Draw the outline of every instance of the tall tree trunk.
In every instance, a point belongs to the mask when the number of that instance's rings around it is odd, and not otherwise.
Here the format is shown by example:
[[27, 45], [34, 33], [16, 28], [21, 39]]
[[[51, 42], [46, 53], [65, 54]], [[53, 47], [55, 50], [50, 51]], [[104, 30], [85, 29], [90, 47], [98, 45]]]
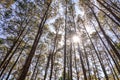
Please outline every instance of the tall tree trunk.
[[[54, 44], [53, 49], [51, 55], [51, 67], [50, 76], [50, 80], [52, 79], [53, 70], [55, 58], [55, 54], [56, 54], [55, 50], [57, 46], [55, 45], [57, 45], [57, 41], [59, 29], [57, 31], [56, 29], [56, 34], [54, 40]], [[59, 25], [59, 27], [60, 27], [60, 26]]]
[[105, 20], [109, 27], [111, 31], [115, 34], [116, 38], [120, 41], [120, 39], [118, 35], [116, 33], [112, 28], [108, 22], [109, 21]]
[[99, 26], [99, 27], [101, 30], [104, 36], [108, 43], [111, 47], [118, 58], [120, 61], [120, 56], [119, 58], [120, 55], [116, 48], [114, 46], [109, 39], [102, 27], [97, 17], [92, 8], [88, 5], [88, 6], [91, 10]]
[[85, 48], [84, 42], [82, 40], [83, 49], [84, 51], [87, 64], [89, 76], [89, 78], [88, 76], [89, 80], [91, 80], [91, 76], [90, 71], [91, 73], [89, 65], [88, 55]]
[[99, 61], [104, 74], [106, 78], [106, 80], [108, 80], [108, 77], [104, 67], [101, 61], [97, 51], [93, 43], [91, 38], [90, 37], [86, 28], [83, 21], [82, 20], [83, 26], [84, 28], [88, 37], [89, 38], [92, 45], [94, 49], [95, 53], [96, 54]]
[[[23, 31], [19, 31], [19, 33], [17, 37], [13, 43], [13, 44], [8, 51], [0, 65], [0, 71], [1, 69], [5, 64], [6, 61], [10, 54], [13, 50], [15, 47], [21, 36], [25, 30], [27, 26], [26, 26], [21, 30]], [[22, 22], [21, 25], [22, 27]]]
[[82, 57], [82, 53], [80, 49], [79, 42], [78, 45], [78, 50], [80, 58], [82, 68], [84, 76], [84, 80], [87, 80], [86, 70], [84, 65]]
[[17, 50], [21, 43], [22, 43], [23, 39], [27, 33], [29, 31], [27, 30], [25, 34], [24, 34], [22, 38], [18, 43], [13, 51], [13, 53], [12, 51], [10, 56], [9, 54], [9, 57], [7, 61], [6, 60], [6, 64], [3, 64], [3, 66], [7, 66], [5, 67], [3, 67], [3, 69], [1, 73], [0, 74], [0, 78], [2, 76], [3, 72], [4, 72], [8, 65], [11, 59]]
[[114, 7], [110, 5], [110, 4], [103, 0], [103, 2], [107, 4], [107, 6], [111, 7], [113, 9], [119, 13], [120, 13], [120, 11]]
[[[25, 78], [27, 74], [29, 68], [33, 57], [35, 53], [36, 48], [38, 44], [40, 38], [42, 34], [43, 28], [47, 18], [49, 8], [52, 1], [50, 0], [50, 1], [47, 7], [47, 10], [46, 10], [44, 15], [39, 26], [39, 28], [36, 36], [33, 44], [30, 52], [27, 58], [23, 67], [23, 69], [19, 78], [17, 79], [20, 80], [25, 80]], [[23, 75], [23, 73], [24, 73], [24, 74]]]
[[[117, 27], [120, 27], [120, 23], [119, 23], [115, 20], [103, 10], [99, 8], [99, 7], [92, 3], [91, 4], [101, 11], [108, 17], [116, 24], [119, 26]], [[89, 5], [88, 3], [87, 5]]]
[[95, 79], [97, 80], [96, 77], [96, 71], [97, 73], [98, 80], [101, 80], [99, 75], [98, 68], [95, 62], [96, 60], [93, 55], [91, 52], [91, 54], [92, 58], [95, 65], [95, 73], [94, 71]]
[[32, 75], [30, 80], [34, 80], [34, 76], [38, 65], [39, 64], [40, 54], [39, 55], [36, 62]]
[[115, 7], [119, 10], [120, 10], [120, 7], [118, 6], [110, 0], [109, 0], [113, 5]]
[[120, 22], [120, 18], [108, 7], [104, 5], [101, 1], [97, 0], [103, 7], [111, 13], [118, 22]]
[[52, 78], [53, 70], [54, 63], [54, 59], [53, 61], [54, 55], [53, 56], [54, 52], [52, 52], [51, 55], [51, 66], [50, 75], [50, 79], [49, 80], [53, 79]]
[[101, 59], [101, 54], [98, 48], [97, 50], [99, 55], [97, 55], [101, 66], [103, 71], [105, 75], [106, 80], [109, 80], [109, 78], [105, 69], [102, 58]]
[[70, 80], [74, 80], [72, 78], [72, 42], [70, 45]]
[[49, 64], [51, 59], [51, 51], [48, 56], [46, 67], [45, 72], [44, 79], [42, 80], [46, 80], [48, 68], [49, 68]]
[[34, 80], [37, 80], [37, 76], [39, 72], [38, 67], [36, 71], [38, 72], [36, 72]]
[[109, 53], [109, 55], [107, 53], [106, 54], [108, 57], [110, 54], [110, 56], [115, 64], [116, 67], [119, 73], [120, 73], [120, 68], [118, 64], [115, 62], [117, 61], [116, 58], [114, 58], [112, 54], [109, 50], [107, 46], [105, 44], [97, 30], [95, 26], [92, 22], [91, 20], [91, 24], [92, 23], [94, 28], [98, 35], [98, 36], [102, 42], [102, 43], [107, 51]]
[[76, 72], [77, 76], [77, 80], [79, 80], [79, 72], [77, 66], [76, 57], [75, 46], [74, 47], [74, 55], [75, 67]]
[[66, 37], [67, 25], [67, 0], [65, 0], [66, 4], [65, 17], [65, 28], [64, 32], [65, 30], [64, 41], [64, 67], [63, 76], [63, 80], [66, 80]]
[[8, 80], [12, 71], [19, 59], [22, 53], [23, 52], [26, 45], [28, 41], [27, 40], [24, 46], [18, 56], [16, 60], [12, 66], [7, 76], [6, 80]]

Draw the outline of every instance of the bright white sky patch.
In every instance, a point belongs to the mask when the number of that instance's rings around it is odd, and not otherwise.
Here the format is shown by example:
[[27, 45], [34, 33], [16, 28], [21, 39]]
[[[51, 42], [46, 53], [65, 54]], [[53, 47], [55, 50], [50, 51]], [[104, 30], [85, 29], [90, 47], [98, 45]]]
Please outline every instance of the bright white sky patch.
[[80, 40], [79, 36], [75, 35], [72, 37], [72, 41], [75, 43], [78, 43]]

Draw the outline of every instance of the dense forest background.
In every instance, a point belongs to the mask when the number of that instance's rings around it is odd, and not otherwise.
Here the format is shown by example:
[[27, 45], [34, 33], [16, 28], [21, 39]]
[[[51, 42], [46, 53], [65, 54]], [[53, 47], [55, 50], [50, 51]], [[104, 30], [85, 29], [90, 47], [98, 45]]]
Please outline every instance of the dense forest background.
[[0, 0], [0, 80], [120, 80], [120, 0]]

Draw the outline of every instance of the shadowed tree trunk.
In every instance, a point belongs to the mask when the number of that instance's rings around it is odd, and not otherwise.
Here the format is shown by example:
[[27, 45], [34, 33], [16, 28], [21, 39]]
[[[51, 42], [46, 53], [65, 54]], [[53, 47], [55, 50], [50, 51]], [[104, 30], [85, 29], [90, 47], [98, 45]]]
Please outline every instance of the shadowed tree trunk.
[[64, 41], [64, 65], [63, 76], [63, 80], [66, 80], [66, 36], [67, 32], [66, 34], [67, 28], [67, 0], [65, 0], [66, 4], [65, 17], [65, 27], [64, 32], [65, 30]]
[[13, 53], [12, 51], [10, 56], [9, 54], [9, 57], [5, 64], [3, 64], [3, 66], [7, 66], [5, 67], [3, 67], [3, 69], [1, 73], [0, 72], [0, 77], [1, 77], [4, 71], [5, 71], [11, 59], [17, 50], [21, 43], [22, 43], [23, 39], [27, 33], [29, 31], [27, 30], [25, 34], [24, 34], [22, 38], [18, 43], [13, 51]]
[[[30, 80], [34, 80], [34, 76], [39, 63], [40, 55], [39, 53], [39, 55], [36, 62], [32, 75]], [[41, 53], [41, 52], [40, 51], [40, 53]]]
[[12, 71], [19, 59], [21, 55], [24, 50], [24, 49], [26, 46], [28, 41], [27, 40], [24, 46], [18, 56], [16, 60], [12, 66], [7, 76], [6, 80], [8, 80]]
[[[42, 19], [40, 25], [39, 23], [39, 28], [36, 36], [33, 44], [30, 52], [27, 58], [23, 67], [23, 69], [19, 78], [17, 79], [20, 80], [25, 80], [25, 78], [27, 74], [29, 68], [33, 57], [35, 53], [36, 48], [38, 44], [40, 38], [42, 34], [43, 28], [47, 18], [49, 8], [52, 1], [50, 1], [47, 7], [47, 10], [46, 10], [44, 15]], [[23, 75], [23, 73], [24, 73], [24, 74]]]
[[84, 51], [87, 64], [89, 76], [89, 78], [88, 76], [89, 80], [91, 80], [91, 76], [90, 71], [91, 73], [89, 65], [88, 55], [85, 48], [84, 42], [82, 40], [83, 49]]
[[94, 49], [95, 53], [96, 54], [99, 61], [104, 74], [106, 78], [106, 80], [108, 80], [108, 77], [104, 67], [101, 61], [97, 51], [92, 41], [92, 40], [89, 35], [87, 30], [86, 29], [86, 28], [83, 21], [82, 20], [83, 26], [84, 28], [88, 37], [89, 38], [92, 45]]
[[[120, 27], [120, 23], [119, 23], [115, 20], [103, 10], [101, 9], [97, 6], [95, 4], [91, 3], [93, 5], [98, 9], [101, 11], [108, 17], [116, 24], [119, 26], [117, 27]], [[89, 5], [88, 3], [87, 5]]]
[[97, 0], [103, 7], [111, 13], [118, 22], [120, 22], [120, 18], [108, 7], [104, 5], [101, 1]]
[[49, 64], [51, 59], [51, 51], [48, 56], [46, 67], [45, 72], [44, 79], [42, 80], [46, 80], [48, 68], [49, 68]]
[[86, 70], [83, 62], [82, 56], [82, 52], [80, 51], [80, 47], [78, 43], [78, 50], [80, 58], [81, 63], [84, 76], [84, 80], [87, 80]]
[[[25, 30], [27, 26], [27, 22], [26, 25], [22, 30], [20, 30], [18, 35], [16, 39], [15, 40], [14, 42], [13, 40], [13, 44], [10, 48], [5, 56], [5, 57], [1, 63], [0, 66], [0, 70], [1, 70], [3, 66], [4, 66], [6, 61], [10, 54], [13, 50], [17, 44], [20, 38]], [[20, 26], [22, 26], [22, 23], [24, 22], [22, 22]], [[19, 46], [19, 45], [18, 44], [18, 46]]]
[[118, 51], [111, 42], [103, 29], [95, 13], [94, 14], [94, 10], [88, 5], [88, 6], [91, 10], [99, 26], [99, 27], [103, 34], [108, 43], [111, 47], [118, 58], [120, 61], [120, 56], [119, 58], [120, 55]]
[[70, 58], [69, 56], [70, 60], [70, 80], [74, 80], [72, 78], [72, 43], [70, 43]]
[[[100, 35], [96, 29], [95, 25], [91, 22], [93, 21], [90, 22], [92, 23], [94, 28], [98, 35], [98, 36], [102, 42], [102, 43], [109, 54], [115, 64], [116, 67], [119, 73], [120, 73], [120, 68], [118, 64], [116, 62], [116, 58], [114, 58], [112, 54], [109, 50], [107, 46], [105, 44]], [[109, 55], [107, 54], [106, 54], [107, 56]]]

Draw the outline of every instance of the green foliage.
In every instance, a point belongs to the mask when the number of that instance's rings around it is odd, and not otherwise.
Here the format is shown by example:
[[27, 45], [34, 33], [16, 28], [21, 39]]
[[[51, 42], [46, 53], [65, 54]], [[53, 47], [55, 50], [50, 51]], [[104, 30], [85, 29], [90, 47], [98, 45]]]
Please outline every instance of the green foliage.
[[4, 42], [2, 38], [0, 38], [0, 44], [4, 44], [2, 43]]
[[8, 18], [9, 18], [12, 13], [12, 12], [13, 11], [9, 10], [5, 12], [5, 17]]
[[118, 48], [120, 48], [120, 43], [117, 43]]
[[63, 80], [63, 77], [60, 77], [59, 80]]

